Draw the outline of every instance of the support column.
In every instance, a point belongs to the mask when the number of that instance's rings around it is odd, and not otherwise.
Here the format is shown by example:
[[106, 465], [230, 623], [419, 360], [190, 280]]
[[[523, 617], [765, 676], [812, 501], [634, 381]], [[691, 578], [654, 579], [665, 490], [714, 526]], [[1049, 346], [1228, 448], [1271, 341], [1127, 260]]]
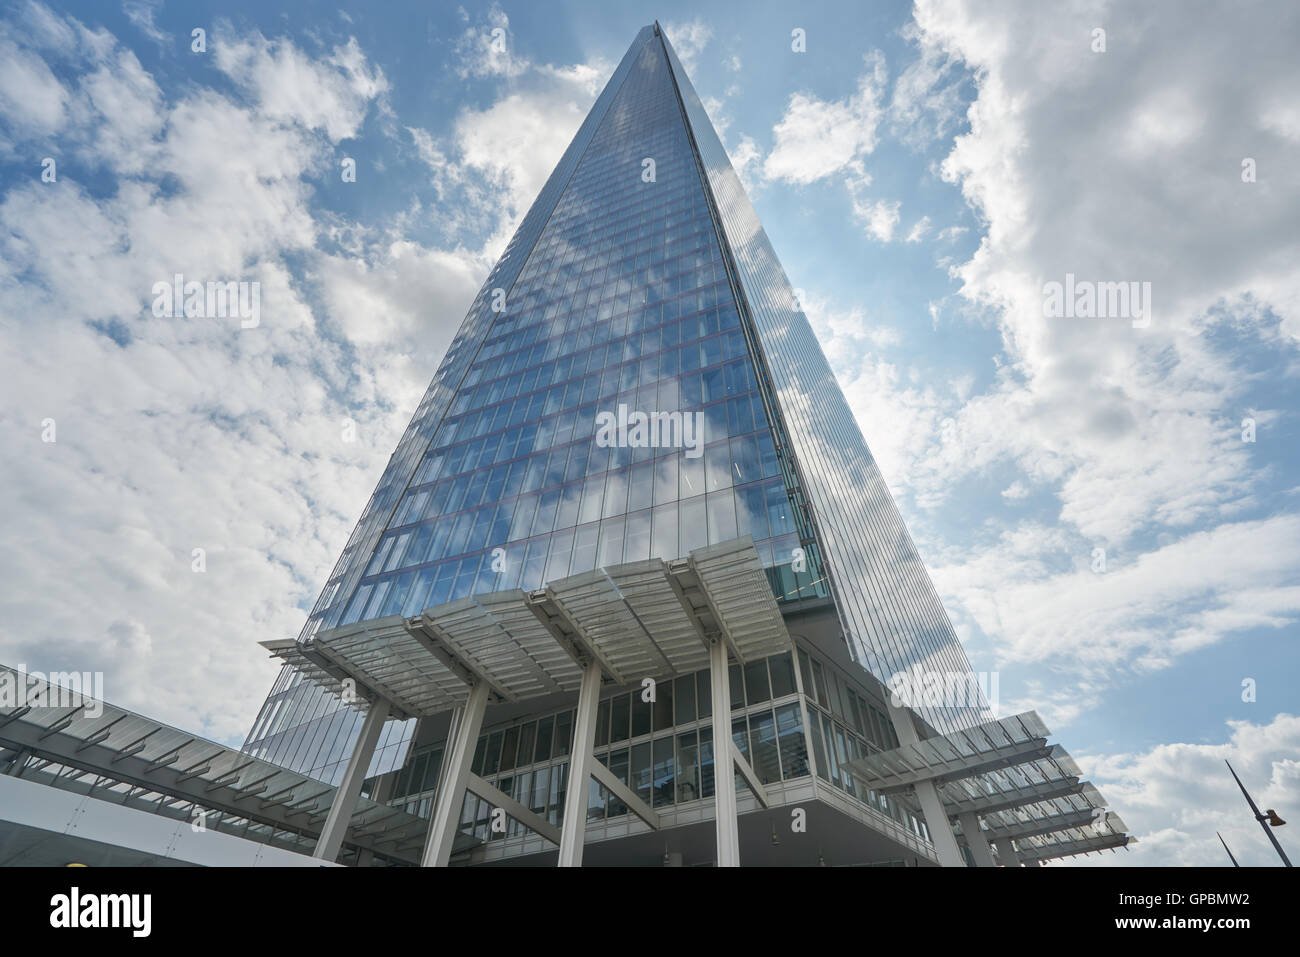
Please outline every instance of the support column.
[[710, 649], [710, 666], [712, 709], [714, 775], [715, 779], [716, 867], [739, 867], [737, 803], [734, 776], [730, 690], [727, 649], [723, 641], [715, 638]]
[[25, 749], [19, 748], [12, 757], [10, 766], [5, 772], [5, 776], [21, 777], [29, 756], [29, 752]]
[[597, 713], [599, 702], [602, 673], [598, 661], [591, 660], [584, 666], [575, 717], [574, 740], [570, 755], [570, 764], [557, 867], [581, 867], [584, 847], [588, 798], [595, 759], [593, 754]]
[[485, 712], [489, 693], [487, 682], [478, 681], [471, 687], [466, 703], [453, 714], [452, 728], [445, 751], [443, 767], [420, 866], [431, 867], [446, 867], [449, 861], [470, 774], [474, 752]]
[[379, 736], [391, 708], [387, 700], [371, 702], [342, 780], [337, 788], [314, 852], [315, 856], [333, 862], [337, 859], [350, 821], [359, 799], [361, 787], [370, 764]]
[[[965, 860], [957, 843], [946, 811], [943, 807], [937, 788], [931, 780], [915, 783], [914, 789], [941, 866], [965, 867]], [[889, 709], [891, 720], [901, 746], [915, 745], [920, 741], [909, 709], [904, 706], [897, 706], [891, 703]]]
[[978, 817], [973, 811], [967, 811], [959, 814], [959, 820], [976, 867], [992, 867], [996, 866], [994, 862], [989, 844], [980, 827]]
[[999, 856], [1002, 866], [1013, 867], [1020, 865], [1019, 857], [1015, 849], [1011, 838], [1007, 837], [1001, 837], [996, 839], [995, 843], [999, 853]]

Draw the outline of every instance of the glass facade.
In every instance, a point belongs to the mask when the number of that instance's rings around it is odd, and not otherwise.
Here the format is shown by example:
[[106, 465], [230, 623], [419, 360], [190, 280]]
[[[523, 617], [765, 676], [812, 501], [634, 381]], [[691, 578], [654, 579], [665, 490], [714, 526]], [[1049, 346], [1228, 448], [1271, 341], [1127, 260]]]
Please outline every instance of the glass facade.
[[[882, 707], [870, 702], [830, 664], [800, 647], [798, 657], [805, 695], [800, 697], [794, 656], [785, 654], [730, 667], [733, 740], [765, 787], [809, 777], [815, 748], [817, 776], [863, 805], [874, 809], [928, 839], [914, 808], [861, 787], [841, 770], [844, 762], [898, 745]], [[709, 674], [705, 670], [658, 683], [655, 702], [644, 702], [639, 689], [603, 698], [597, 713], [595, 757], [647, 804], [661, 812], [715, 796]], [[555, 825], [561, 822], [573, 732], [573, 710], [522, 718], [481, 732], [471, 771]], [[428, 818], [438, 786], [444, 744], [440, 742], [413, 753], [395, 777], [386, 803]], [[468, 792], [461, 810], [460, 831], [485, 842], [521, 837], [528, 832], [517, 820], [499, 818], [493, 827], [493, 804]], [[588, 784], [587, 825], [623, 817], [631, 812], [619, 798], [593, 780]], [[733, 785], [742, 794], [747, 788], [737, 771]]]
[[[650, 27], [641, 31], [473, 304], [303, 630], [303, 639], [325, 628], [420, 610], [468, 595], [513, 588], [532, 589], [568, 575], [647, 557], [678, 558], [698, 547], [748, 535], [754, 540], [779, 600], [833, 597], [860, 660], [884, 680], [884, 664], [908, 660], [905, 645], [965, 661], [926, 577], [853, 421], [806, 422], [797, 408], [828, 388], [848, 411], [819, 349], [798, 338], [809, 323], [786, 318], [796, 347], [788, 361], [811, 366], [803, 380], [774, 371], [773, 355], [784, 348], [768, 329], [774, 318], [755, 309], [785, 277], [778, 268], [748, 277], [717, 199], [715, 177], [701, 141], [727, 160], [666, 40]], [[337, 782], [362, 716], [285, 669], [251, 731], [245, 749], [261, 757]], [[696, 742], [657, 740], [608, 759], [653, 783], [662, 769], [706, 748]], [[389, 722], [370, 770], [375, 775], [401, 764], [414, 722]], [[662, 433], [626, 431], [613, 443], [601, 424], [609, 417], [634, 421], [667, 423]], [[881, 625], [878, 659], [861, 654], [863, 608]], [[757, 740], [770, 742], [779, 765], [781, 713], [772, 711]], [[887, 552], [856, 523], [862, 511], [891, 538]], [[824, 504], [824, 494], [865, 498], [842, 514]], [[877, 564], [887, 569], [858, 596], [857, 585]], [[844, 439], [845, 448], [823, 455], [821, 446]]]

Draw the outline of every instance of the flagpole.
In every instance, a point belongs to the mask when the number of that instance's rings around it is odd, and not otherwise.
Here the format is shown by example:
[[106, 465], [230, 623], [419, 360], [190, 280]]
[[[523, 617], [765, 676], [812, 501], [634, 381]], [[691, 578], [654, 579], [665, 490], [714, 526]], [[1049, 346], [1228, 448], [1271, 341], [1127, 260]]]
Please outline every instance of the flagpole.
[[1280, 856], [1285, 866], [1291, 867], [1292, 865], [1272, 831], [1269, 825], [1265, 823], [1267, 819], [1266, 815], [1261, 814], [1257, 806], [1230, 764], [1225, 761], [1260, 825]]

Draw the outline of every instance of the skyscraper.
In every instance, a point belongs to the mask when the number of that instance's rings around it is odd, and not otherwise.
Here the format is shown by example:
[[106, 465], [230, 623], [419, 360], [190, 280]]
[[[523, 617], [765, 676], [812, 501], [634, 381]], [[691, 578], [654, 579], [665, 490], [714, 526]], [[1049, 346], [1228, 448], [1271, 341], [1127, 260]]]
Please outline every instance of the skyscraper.
[[[882, 686], [900, 672], [970, 674], [970, 665], [778, 259], [679, 60], [657, 26], [642, 28], [477, 296], [368, 503], [286, 662], [321, 636], [366, 634], [367, 622], [414, 621], [425, 609], [467, 609], [500, 626], [487, 595], [540, 595], [543, 587], [601, 572], [654, 646], [657, 622], [642, 620], [621, 584], [637, 562], [722, 554], [732, 542], [756, 553], [775, 601], [771, 617], [795, 634], [792, 650], [731, 665], [732, 734], [762, 785], [831, 786], [843, 796], [834, 814], [873, 821], [853, 853], [862, 860], [935, 859], [925, 819], [943, 815], [933, 785], [890, 795], [864, 787], [846, 765], [924, 736], [961, 732], [993, 718], [979, 692], [968, 701], [916, 700], [901, 726]], [[649, 806], [692, 817], [687, 805], [713, 798], [708, 673], [681, 674], [665, 654], [662, 675], [623, 674], [607, 662], [607, 677], [658, 678], [658, 695], [606, 686], [594, 733], [599, 760]], [[473, 756], [473, 775], [553, 825], [559, 824], [574, 715], [571, 696], [543, 663], [520, 660], [555, 693], [524, 702], [498, 684]], [[285, 666], [247, 739], [245, 751], [336, 783], [343, 777], [364, 717], [307, 668]], [[457, 719], [413, 716], [410, 707], [372, 734], [371, 794], [424, 814], [450, 755]], [[472, 843], [521, 841], [506, 857], [528, 855], [525, 827], [516, 819], [498, 830], [470, 795], [461, 811], [460, 832]], [[627, 800], [593, 780], [588, 819], [629, 819]], [[454, 637], [429, 624], [443, 660], [463, 658]]]

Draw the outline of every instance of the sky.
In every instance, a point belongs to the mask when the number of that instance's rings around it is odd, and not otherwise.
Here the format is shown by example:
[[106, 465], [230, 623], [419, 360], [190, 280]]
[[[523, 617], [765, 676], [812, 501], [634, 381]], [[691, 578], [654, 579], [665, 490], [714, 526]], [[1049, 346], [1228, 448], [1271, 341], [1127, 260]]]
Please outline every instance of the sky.
[[[977, 671], [997, 672], [1000, 714], [1036, 708], [1140, 842], [1075, 864], [1225, 865], [1218, 830], [1244, 865], [1278, 863], [1223, 765], [1229, 759], [1262, 805], [1297, 821], [1278, 836], [1300, 858], [1300, 498], [1300, 61], [1300, 6], [1278, 3], [1101, 2], [729, 3], [60, 3], [0, 0], [0, 477], [9, 506], [0, 528], [0, 662], [39, 671], [103, 671], [105, 699], [229, 744], [240, 745], [278, 669], [255, 642], [296, 635], [469, 303], [638, 29], [658, 18], [695, 83], [814, 327]], [[260, 283], [260, 321], [156, 315], [154, 287], [176, 275]], [[1044, 284], [1077, 281], [1149, 283], [1150, 322], [1046, 315]]]

